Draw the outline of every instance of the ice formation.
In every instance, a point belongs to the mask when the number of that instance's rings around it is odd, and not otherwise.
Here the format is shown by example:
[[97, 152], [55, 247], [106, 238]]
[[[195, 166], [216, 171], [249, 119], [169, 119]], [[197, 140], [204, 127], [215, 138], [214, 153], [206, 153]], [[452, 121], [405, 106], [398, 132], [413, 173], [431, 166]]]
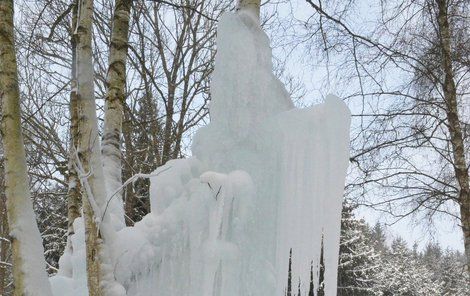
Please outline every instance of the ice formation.
[[57, 274], [50, 279], [52, 290], [54, 296], [69, 296], [88, 295], [86, 268], [86, 263], [85, 256], [86, 258], [85, 243], [85, 230], [82, 218], [77, 218], [74, 222], [75, 233], [71, 236], [71, 242], [73, 246], [73, 254], [67, 247], [65, 253], [61, 257], [59, 261], [59, 270]]
[[[112, 245], [115, 278], [126, 288], [128, 296], [169, 295], [194, 296], [261, 296], [284, 295], [287, 280], [289, 251], [293, 253], [292, 273], [295, 287], [299, 282], [304, 295], [309, 290], [311, 267], [317, 287], [322, 239], [324, 248], [325, 280], [325, 295], [336, 295], [336, 279], [338, 256], [341, 206], [345, 175], [348, 163], [349, 126], [350, 120], [349, 110], [339, 98], [329, 95], [324, 103], [307, 109], [295, 109], [283, 85], [272, 73], [272, 57], [268, 39], [256, 20], [246, 13], [226, 13], [219, 21], [216, 64], [211, 86], [212, 98], [210, 109], [211, 123], [199, 130], [193, 141], [193, 158], [173, 160], [156, 170], [151, 179], [151, 212], [133, 227], [127, 227], [119, 231]], [[52, 279], [55, 295], [84, 295], [73, 291], [83, 291], [84, 279], [83, 233], [77, 232], [73, 241], [74, 255], [65, 254], [61, 260], [61, 269], [72, 269], [68, 276], [60, 273]]]

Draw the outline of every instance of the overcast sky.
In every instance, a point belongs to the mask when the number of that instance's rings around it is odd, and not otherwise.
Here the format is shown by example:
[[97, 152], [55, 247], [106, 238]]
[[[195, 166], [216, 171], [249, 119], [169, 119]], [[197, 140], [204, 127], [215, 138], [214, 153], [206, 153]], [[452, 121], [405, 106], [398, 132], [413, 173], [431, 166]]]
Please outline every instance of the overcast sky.
[[[387, 235], [390, 242], [395, 236], [402, 236], [411, 247], [416, 241], [421, 249], [430, 241], [437, 242], [444, 248], [449, 248], [463, 251], [463, 238], [461, 230], [454, 220], [448, 217], [441, 217], [434, 219], [432, 224], [423, 219], [406, 218], [394, 224], [394, 218], [367, 208], [360, 208], [355, 215], [362, 218], [372, 225], [378, 222], [388, 225]], [[330, 59], [330, 64], [317, 63], [313, 57], [307, 54], [305, 45], [295, 45], [289, 44], [289, 46], [274, 47], [273, 52], [276, 58], [287, 59], [287, 71], [302, 83], [305, 89], [306, 93], [303, 103], [307, 105], [320, 102], [327, 94], [332, 93], [339, 96], [343, 93], [348, 93], [351, 89], [344, 90], [334, 78], [335, 61]], [[313, 9], [303, 0], [294, 0], [289, 3], [277, 5], [278, 17], [288, 20], [294, 14], [295, 19], [305, 19], [313, 14]], [[355, 25], [359, 33], [367, 29], [367, 22], [372, 21], [374, 9], [370, 1], [357, 1], [356, 12], [360, 14]], [[294, 35], [296, 28], [287, 24], [284, 29]], [[399, 79], [396, 75], [390, 73], [390, 80]], [[274, 7], [264, 6], [265, 11]], [[276, 32], [269, 34], [275, 39]], [[354, 114], [354, 106], [349, 105]], [[359, 87], [354, 85], [349, 85], [350, 88]], [[274, 39], [273, 43], [282, 42]]]

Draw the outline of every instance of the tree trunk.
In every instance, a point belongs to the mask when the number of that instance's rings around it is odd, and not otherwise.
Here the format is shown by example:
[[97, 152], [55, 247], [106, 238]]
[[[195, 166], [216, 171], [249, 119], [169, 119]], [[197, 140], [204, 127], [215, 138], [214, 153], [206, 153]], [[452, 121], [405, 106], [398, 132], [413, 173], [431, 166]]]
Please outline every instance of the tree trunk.
[[13, 11], [14, 7], [13, 0], [0, 0], [0, 96], [2, 109], [1, 128], [5, 161], [5, 193], [7, 200], [7, 212], [12, 245], [13, 267], [13, 275], [15, 287], [14, 295], [52, 295], [45, 268], [44, 252], [40, 235], [36, 222], [30, 195], [25, 152], [20, 119], [20, 97], [14, 41], [14, 34]]
[[[129, 115], [127, 114], [132, 111], [126, 110], [124, 111], [125, 120], [123, 128], [123, 134], [125, 147], [126, 157], [126, 165], [127, 169], [124, 172], [124, 178], [128, 179], [133, 176], [134, 156], [134, 150], [131, 136], [132, 132], [132, 123]], [[136, 202], [136, 197], [133, 190], [134, 184], [131, 182], [127, 187], [125, 191], [125, 213], [127, 218], [126, 223], [127, 226], [133, 226], [135, 221], [134, 209]]]
[[161, 164], [165, 164], [167, 161], [171, 159], [171, 145], [173, 141], [172, 133], [173, 121], [174, 105], [174, 98], [172, 94], [170, 94], [168, 98], [168, 101], [166, 111], [167, 112], [165, 121], [164, 136], [164, 140], [162, 152], [162, 157]]
[[451, 35], [448, 17], [448, 13], [447, 8], [448, 4], [446, 0], [436, 0], [438, 8], [438, 15], [439, 37], [441, 48], [442, 65], [445, 78], [443, 89], [444, 97], [446, 105], [446, 112], [454, 161], [454, 170], [460, 190], [458, 198], [460, 205], [461, 225], [464, 236], [464, 240], [465, 252], [467, 260], [467, 266], [470, 267], [470, 189], [468, 165], [465, 155], [465, 151], [462, 130], [460, 123], [458, 111], [457, 93], [452, 65], [451, 46]]
[[80, 177], [82, 189], [82, 198], [85, 228], [87, 275], [89, 294], [93, 296], [112, 295], [125, 295], [125, 289], [115, 281], [112, 267], [114, 259], [111, 248], [105, 248], [107, 243], [112, 243], [115, 234], [108, 210], [106, 188], [101, 157], [101, 147], [98, 129], [98, 124], [94, 94], [94, 73], [92, 55], [92, 34], [93, 0], [80, 0], [78, 15], [79, 15], [77, 31], [77, 65], [78, 115], [78, 156], [76, 164], [77, 170]]
[[[67, 240], [64, 252], [69, 255], [65, 257], [71, 259], [73, 248], [71, 237], [75, 232], [73, 225], [76, 218], [80, 217], [80, 201], [81, 197], [80, 188], [80, 183], [77, 171], [74, 165], [78, 143], [78, 109], [77, 80], [76, 57], [77, 43], [75, 31], [77, 27], [78, 13], [78, 0], [74, 0], [72, 10], [71, 33], [70, 31], [71, 39], [72, 58], [71, 71], [71, 86], [69, 108], [70, 120], [70, 146], [69, 151], [67, 183], [68, 183], [67, 202]], [[60, 271], [61, 274], [69, 277], [73, 277], [73, 272], [72, 263], [68, 262], [65, 266], [61, 266]]]
[[[125, 100], [126, 70], [126, 63], [131, 2], [130, 0], [116, 0], [111, 37], [109, 60], [109, 64], [107, 76], [107, 94], [105, 100], [105, 114], [103, 144], [102, 150], [104, 170], [108, 192], [112, 194], [118, 190], [122, 185], [121, 143], [120, 139], [122, 133], [123, 107]], [[121, 191], [114, 196], [110, 203], [108, 211], [114, 216], [113, 223], [118, 230], [125, 226], [123, 204]]]
[[69, 153], [69, 161], [68, 168], [69, 172], [68, 177], [68, 235], [67, 246], [71, 252], [72, 250], [72, 246], [69, 238], [74, 234], [73, 224], [74, 220], [80, 216], [80, 186], [77, 172], [73, 164], [78, 143], [78, 113], [77, 82], [76, 59], [76, 53], [77, 41], [73, 32], [76, 30], [78, 13], [78, 0], [75, 0], [73, 4], [74, 6], [72, 10], [72, 34], [71, 38], [72, 54], [71, 84], [70, 101], [70, 112], [71, 122], [70, 129], [71, 145]]
[[261, 1], [259, 0], [239, 0], [237, 7], [237, 10], [242, 10], [247, 11], [253, 14], [253, 16], [257, 17], [259, 20], [260, 14], [260, 5]]
[[6, 201], [4, 183], [4, 163], [3, 158], [0, 158], [0, 295], [5, 295], [6, 291], [6, 286], [8, 283], [8, 276], [10, 272], [9, 267], [5, 264], [9, 263], [8, 256], [9, 251], [10, 247], [9, 242], [7, 238], [9, 233], [7, 216]]
[[79, 129], [77, 170], [80, 175], [82, 186], [82, 198], [85, 228], [87, 276], [89, 295], [94, 296], [104, 296], [101, 260], [102, 243], [101, 234], [98, 230], [97, 219], [101, 217], [101, 206], [106, 198], [100, 154], [100, 147], [95, 106], [92, 55], [92, 28], [93, 0], [79, 0], [79, 17], [76, 37], [77, 41], [77, 99], [79, 114], [78, 129]]

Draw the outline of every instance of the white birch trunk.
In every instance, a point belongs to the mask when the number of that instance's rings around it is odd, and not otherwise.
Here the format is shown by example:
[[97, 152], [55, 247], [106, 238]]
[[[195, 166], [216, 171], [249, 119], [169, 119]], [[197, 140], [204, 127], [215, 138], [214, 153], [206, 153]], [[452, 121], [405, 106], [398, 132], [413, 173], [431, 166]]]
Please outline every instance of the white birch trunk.
[[242, 11], [244, 11], [250, 13], [251, 15], [259, 20], [260, 16], [260, 9], [261, 1], [259, 0], [239, 0], [237, 7], [237, 10]]
[[452, 63], [451, 32], [451, 27], [449, 23], [448, 8], [448, 0], [436, 0], [438, 11], [438, 27], [440, 36], [441, 56], [442, 69], [444, 73], [444, 78], [443, 91], [445, 100], [449, 134], [450, 134], [450, 139], [454, 161], [454, 171], [459, 187], [459, 192], [458, 199], [460, 206], [461, 225], [464, 237], [464, 246], [467, 262], [467, 268], [470, 269], [470, 179], [468, 166], [469, 166], [465, 153], [465, 147], [463, 135], [459, 117], [457, 98], [457, 91]]
[[45, 268], [46, 266], [42, 242], [36, 222], [30, 195], [25, 151], [23, 141], [20, 118], [20, 98], [17, 67], [14, 43], [13, 6], [13, 0], [0, 0], [0, 93], [2, 112], [1, 128], [5, 161], [5, 191], [7, 203], [8, 220], [12, 245], [14, 288], [14, 295], [23, 295], [27, 296], [38, 295], [52, 295], [50, 286]]
[[78, 127], [79, 131], [78, 148], [78, 157], [76, 165], [80, 177], [82, 188], [82, 195], [85, 225], [87, 273], [89, 295], [97, 296], [110, 295], [125, 295], [125, 289], [114, 280], [111, 249], [106, 246], [113, 242], [113, 228], [106, 210], [107, 204], [106, 188], [101, 157], [100, 142], [94, 94], [94, 76], [92, 54], [92, 32], [93, 0], [79, 0], [77, 39], [77, 83], [79, 118]]
[[104, 172], [108, 191], [108, 196], [116, 192], [109, 204], [108, 210], [111, 216], [114, 227], [118, 230], [125, 227], [124, 210], [121, 191], [118, 191], [122, 185], [121, 143], [123, 112], [123, 106], [125, 102], [126, 68], [126, 63], [131, 2], [127, 0], [116, 0], [113, 21], [109, 58], [109, 63], [107, 77], [107, 94], [105, 100], [105, 113], [103, 143], [102, 151]]
[[[76, 218], [80, 217], [80, 200], [81, 196], [80, 191], [80, 183], [76, 169], [74, 165], [75, 154], [78, 141], [78, 116], [76, 64], [76, 34], [72, 33], [76, 30], [78, 14], [78, 0], [73, 0], [72, 17], [71, 28], [72, 26], [71, 42], [72, 56], [71, 79], [71, 86], [69, 107], [70, 121], [70, 144], [68, 164], [68, 178], [67, 207], [67, 221], [68, 225], [67, 234], [67, 241], [64, 253], [69, 255], [62, 257], [62, 261], [66, 259], [71, 260], [73, 251], [73, 246], [71, 238], [75, 231], [73, 224]], [[72, 262], [68, 261], [65, 265], [65, 262], [61, 262], [60, 271], [59, 269], [60, 274], [70, 277], [73, 277], [73, 273]]]

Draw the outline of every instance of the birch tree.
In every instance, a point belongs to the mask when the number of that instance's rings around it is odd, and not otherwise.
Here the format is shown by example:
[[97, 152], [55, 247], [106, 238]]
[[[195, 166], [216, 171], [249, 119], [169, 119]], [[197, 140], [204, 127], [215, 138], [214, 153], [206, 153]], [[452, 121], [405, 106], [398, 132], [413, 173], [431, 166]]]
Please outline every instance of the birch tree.
[[[78, 129], [78, 111], [77, 76], [77, 65], [76, 61], [77, 51], [77, 45], [76, 34], [72, 33], [71, 36], [72, 63], [71, 68], [71, 80], [70, 103], [69, 107], [70, 113], [70, 144], [68, 170], [69, 171], [68, 178], [68, 187], [67, 210], [68, 231], [67, 235], [69, 248], [71, 248], [70, 240], [70, 236], [74, 234], [73, 224], [74, 220], [80, 216], [80, 185], [77, 172], [74, 166], [75, 153], [78, 146], [78, 140], [79, 136]], [[71, 28], [73, 33], [76, 31], [78, 12], [78, 0], [73, 1]]]
[[115, 218], [113, 223], [116, 228], [121, 228], [125, 226], [122, 196], [120, 189], [122, 185], [121, 142], [123, 115], [123, 108], [126, 97], [125, 93], [126, 81], [126, 61], [128, 44], [129, 26], [131, 5], [132, 1], [128, 0], [116, 0], [112, 24], [111, 39], [109, 51], [109, 61], [107, 77], [107, 93], [105, 99], [104, 130], [102, 151], [104, 170], [106, 178], [106, 183], [109, 194], [117, 193], [110, 202], [109, 206], [109, 210]]
[[101, 155], [101, 150], [94, 93], [94, 77], [92, 51], [92, 32], [93, 0], [80, 0], [78, 12], [77, 39], [77, 90], [79, 114], [78, 128], [79, 132], [78, 147], [76, 163], [77, 171], [80, 176], [82, 187], [82, 199], [85, 225], [86, 255], [88, 288], [90, 295], [96, 296], [125, 294], [123, 287], [116, 283], [111, 266], [112, 258], [111, 250], [106, 248], [105, 243], [111, 241], [113, 231], [109, 221], [109, 215], [106, 215], [107, 198]]
[[448, 0], [435, 0], [437, 15], [438, 38], [440, 47], [440, 56], [442, 71], [444, 75], [444, 79], [441, 83], [447, 120], [447, 126], [450, 136], [450, 141], [453, 160], [453, 167], [458, 186], [458, 192], [456, 198], [460, 208], [460, 216], [462, 231], [463, 229], [465, 251], [467, 258], [467, 267], [470, 272], [470, 180], [469, 175], [470, 163], [468, 157], [465, 153], [466, 148], [464, 143], [463, 128], [459, 117], [463, 115], [459, 112], [458, 95], [452, 55], [452, 44], [451, 29], [449, 19], [450, 13], [449, 9], [451, 4]]
[[11, 261], [11, 254], [10, 241], [8, 237], [9, 232], [8, 228], [8, 224], [6, 202], [4, 183], [4, 161], [3, 156], [0, 159], [0, 295], [12, 295], [11, 268], [12, 268]]
[[45, 270], [45, 263], [41, 238], [36, 223], [29, 190], [29, 182], [27, 173], [26, 158], [21, 127], [20, 95], [19, 90], [17, 65], [16, 60], [13, 15], [14, 4], [12, 0], [0, 0], [0, 93], [2, 117], [1, 122], [1, 129], [5, 162], [5, 193], [7, 200], [7, 209], [10, 235], [12, 247], [14, 288], [14, 295], [51, 295], [51, 288]]
[[259, 0], [239, 0], [237, 7], [237, 10], [244, 10], [249, 11], [252, 13], [259, 19], [260, 15], [260, 11], [261, 1]]
[[[77, 44], [77, 58], [76, 62], [77, 76], [77, 90], [79, 114], [79, 120], [78, 124], [79, 134], [77, 156], [75, 163], [81, 163], [81, 167], [76, 166], [79, 174], [84, 174], [79, 178], [87, 178], [82, 180], [82, 198], [85, 228], [87, 276], [88, 288], [91, 295], [104, 296], [102, 284], [102, 269], [100, 257], [102, 249], [102, 245], [100, 241], [100, 235], [95, 218], [95, 211], [98, 216], [100, 212], [97, 202], [98, 197], [104, 198], [105, 194], [103, 190], [99, 188], [103, 183], [103, 178], [99, 179], [99, 172], [102, 171], [98, 148], [98, 136], [94, 94], [92, 50], [91, 43], [92, 26], [93, 4], [92, 0], [79, 0], [79, 6], [76, 32]], [[97, 181], [101, 181], [98, 187]]]

